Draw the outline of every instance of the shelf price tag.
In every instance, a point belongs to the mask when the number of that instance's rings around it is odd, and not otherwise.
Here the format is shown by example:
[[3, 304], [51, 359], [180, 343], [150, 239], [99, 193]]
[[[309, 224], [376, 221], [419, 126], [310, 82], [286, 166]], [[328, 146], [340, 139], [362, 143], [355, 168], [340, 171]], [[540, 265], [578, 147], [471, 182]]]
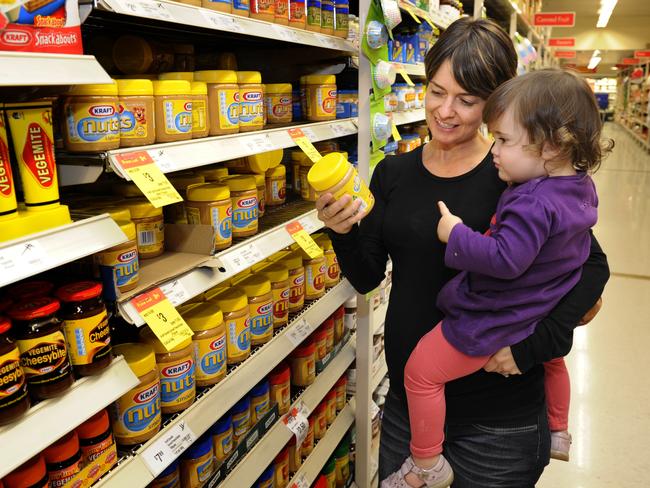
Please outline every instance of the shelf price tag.
[[131, 300], [131, 301], [138, 312], [149, 326], [167, 350], [171, 350], [193, 336], [193, 330], [188, 326], [178, 312], [167, 298], [160, 288], [156, 288], [148, 292], [140, 295]]
[[287, 333], [287, 337], [295, 347], [300, 344], [312, 333], [313, 329], [310, 323], [303, 317], [297, 324], [293, 325]]
[[225, 267], [227, 272], [237, 273], [261, 261], [264, 257], [258, 246], [254, 243], [251, 243], [226, 253], [222, 256], [217, 257]]
[[166, 177], [155, 163], [154, 159], [145, 151], [139, 151], [137, 152], [122, 154], [118, 154], [116, 158], [119, 164], [154, 207], [159, 208], [171, 204], [183, 201], [182, 198], [174, 188]]
[[396, 142], [398, 142], [402, 139], [397, 128], [397, 125], [396, 125], [393, 120], [391, 123], [391, 130], [393, 138]]
[[42, 270], [50, 265], [51, 261], [49, 257], [38, 240], [31, 240], [0, 249], [0, 286], [10, 283], [16, 271], [22, 272], [29, 270], [31, 275]]
[[299, 42], [299, 37], [296, 31], [291, 28], [276, 24], [272, 24], [273, 29], [284, 41], [295, 43]]
[[134, 15], [168, 21], [173, 21], [173, 17], [164, 3], [150, 0], [113, 0], [109, 3], [115, 5], [114, 10], [129, 15]]
[[395, 67], [397, 72], [402, 76], [409, 86], [415, 86], [414, 83], [409, 76], [403, 64], [396, 64]]
[[292, 484], [290, 488], [309, 488], [310, 485], [307, 480], [306, 475], [305, 473], [301, 473]]
[[172, 305], [177, 306], [187, 301], [190, 297], [188, 292], [184, 285], [177, 279], [163, 285], [161, 285], [160, 289], [171, 303]]
[[344, 123], [332, 123], [330, 126], [335, 136], [336, 137], [340, 137], [355, 133], [356, 131], [348, 126], [348, 124]]
[[300, 401], [298, 405], [292, 407], [290, 411], [282, 419], [283, 422], [291, 432], [295, 434], [298, 447], [302, 444], [307, 435], [309, 428], [309, 424], [308, 419], [309, 411], [303, 401]]
[[294, 141], [307, 156], [314, 162], [319, 161], [322, 157], [318, 151], [300, 128], [294, 128], [287, 130], [289, 134]]
[[224, 15], [204, 9], [200, 10], [200, 11], [203, 16], [210, 26], [220, 30], [231, 32], [240, 33], [244, 33], [244, 26], [239, 21], [239, 20], [230, 16]]
[[323, 256], [323, 251], [313, 239], [305, 230], [297, 220], [286, 225], [285, 227], [295, 242], [313, 259]]
[[248, 153], [256, 154], [262, 152], [267, 152], [272, 151], [279, 148], [273, 142], [271, 138], [268, 134], [263, 135], [252, 136], [244, 138], [240, 138], [239, 141], [243, 149]]
[[157, 476], [169, 465], [196, 440], [196, 435], [184, 420], [168, 430], [165, 436], [155, 442], [142, 453], [142, 457], [149, 470], [154, 477]]

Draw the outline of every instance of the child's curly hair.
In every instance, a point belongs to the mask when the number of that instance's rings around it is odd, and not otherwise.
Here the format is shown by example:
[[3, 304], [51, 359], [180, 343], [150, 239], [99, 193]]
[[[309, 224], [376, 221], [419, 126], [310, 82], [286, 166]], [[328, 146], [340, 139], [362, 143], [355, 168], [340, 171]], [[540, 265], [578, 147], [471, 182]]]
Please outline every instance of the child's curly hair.
[[509, 80], [498, 87], [488, 98], [482, 118], [488, 125], [496, 121], [508, 108], [512, 106], [514, 118], [527, 132], [532, 150], [540, 152], [545, 142], [558, 151], [558, 158], [571, 160], [576, 171], [592, 173], [598, 169], [602, 159], [614, 146], [614, 140], [601, 140], [602, 124], [594, 94], [585, 80], [573, 72], [550, 68], [525, 74]]

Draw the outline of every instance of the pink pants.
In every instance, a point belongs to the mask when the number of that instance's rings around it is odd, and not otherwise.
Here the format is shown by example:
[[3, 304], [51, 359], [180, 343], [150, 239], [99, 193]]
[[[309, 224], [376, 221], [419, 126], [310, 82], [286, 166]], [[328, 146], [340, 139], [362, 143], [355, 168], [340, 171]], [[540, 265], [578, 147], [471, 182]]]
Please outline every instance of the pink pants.
[[[444, 391], [446, 382], [471, 374], [481, 369], [491, 356], [468, 356], [457, 350], [444, 338], [440, 324], [421, 339], [411, 355], [405, 369], [405, 388], [407, 393], [411, 432], [411, 441], [410, 448], [413, 456], [422, 458], [433, 457], [441, 453], [444, 439], [444, 428], [446, 409]], [[567, 430], [570, 395], [569, 377], [563, 358], [558, 358], [545, 364], [545, 384], [550, 430]]]

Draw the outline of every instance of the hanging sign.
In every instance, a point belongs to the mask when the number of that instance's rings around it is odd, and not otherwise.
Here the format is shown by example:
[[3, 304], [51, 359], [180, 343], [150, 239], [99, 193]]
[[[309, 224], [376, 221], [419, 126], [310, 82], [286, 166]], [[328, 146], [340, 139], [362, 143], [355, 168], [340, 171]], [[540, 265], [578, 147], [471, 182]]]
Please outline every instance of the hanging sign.
[[640, 63], [640, 60], [636, 58], [625, 58], [622, 60], [622, 64], [627, 65], [635, 65]]
[[536, 27], [547, 27], [551, 26], [556, 27], [574, 27], [575, 23], [575, 12], [546, 12], [542, 13], [536, 13], [534, 16], [534, 20], [533, 25]]
[[557, 51], [553, 54], [555, 58], [570, 59], [576, 58], [576, 51]]
[[634, 52], [634, 58], [645, 58], [650, 57], [650, 50], [638, 50]]
[[562, 38], [550, 38], [549, 41], [549, 47], [575, 47], [575, 38], [571, 37], [564, 37]]

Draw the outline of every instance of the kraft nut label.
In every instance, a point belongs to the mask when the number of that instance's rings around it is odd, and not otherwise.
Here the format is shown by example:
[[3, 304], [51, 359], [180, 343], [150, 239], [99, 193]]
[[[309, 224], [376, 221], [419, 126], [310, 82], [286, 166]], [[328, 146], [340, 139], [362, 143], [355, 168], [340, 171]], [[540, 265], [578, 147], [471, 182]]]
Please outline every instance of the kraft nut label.
[[38, 338], [21, 340], [16, 341], [20, 350], [20, 361], [26, 376], [28, 382], [32, 384], [40, 384], [55, 381], [69, 373], [69, 364], [65, 338], [62, 332], [58, 331]]
[[114, 435], [122, 439], [127, 439], [131, 437], [139, 437], [158, 430], [161, 422], [161, 410], [160, 381], [157, 379], [146, 384], [133, 389], [116, 401], [113, 408], [115, 413], [113, 417], [117, 420], [113, 424]]
[[187, 357], [182, 360], [174, 363], [169, 363], [159, 364], [160, 369], [161, 389], [161, 403], [163, 408], [174, 406], [185, 403], [195, 396], [195, 364], [192, 358]]
[[64, 320], [64, 330], [68, 341], [70, 360], [73, 365], [86, 365], [102, 358], [109, 354], [111, 350], [110, 343], [110, 333], [106, 311], [102, 311], [100, 314], [87, 318], [75, 320]]
[[226, 373], [226, 339], [225, 334], [212, 338], [194, 341], [194, 350], [197, 367], [196, 374], [196, 379], [199, 381], [210, 380]]
[[271, 333], [273, 326], [273, 303], [272, 299], [262, 303], [250, 304], [249, 311], [250, 309], [250, 329], [252, 337], [260, 339], [266, 337]]

